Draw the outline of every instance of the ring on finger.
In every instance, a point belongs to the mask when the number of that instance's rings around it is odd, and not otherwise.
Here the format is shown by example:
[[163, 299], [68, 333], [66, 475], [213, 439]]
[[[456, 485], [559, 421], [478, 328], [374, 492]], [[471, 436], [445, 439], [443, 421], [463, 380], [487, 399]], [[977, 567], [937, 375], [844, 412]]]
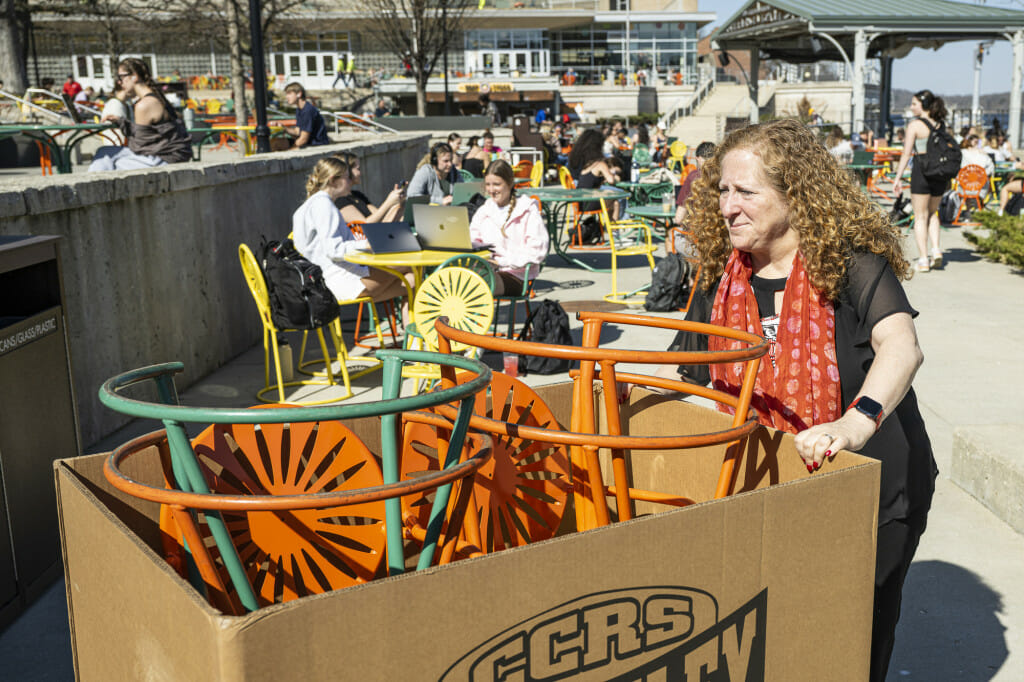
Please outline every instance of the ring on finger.
[[832, 435], [827, 433], [824, 433], [819, 436], [819, 438], [824, 437], [828, 439], [829, 441], [833, 441], [835, 439]]

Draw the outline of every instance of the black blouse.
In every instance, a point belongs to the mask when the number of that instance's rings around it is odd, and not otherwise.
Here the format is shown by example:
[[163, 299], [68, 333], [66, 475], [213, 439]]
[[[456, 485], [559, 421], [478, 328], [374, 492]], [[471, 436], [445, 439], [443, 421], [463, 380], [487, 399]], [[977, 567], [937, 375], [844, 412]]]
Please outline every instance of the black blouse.
[[335, 204], [339, 211], [350, 205], [355, 207], [364, 217], [369, 217], [371, 213], [369, 206], [370, 201], [366, 195], [356, 190], [352, 190], [349, 195], [337, 198]]
[[[857, 253], [849, 261], [847, 271], [847, 282], [835, 304], [836, 348], [844, 408], [850, 404], [859, 391], [874, 359], [874, 352], [871, 346], [871, 331], [878, 322], [892, 314], [904, 312], [916, 317], [918, 313], [912, 308], [900, 283], [884, 257], [869, 253]], [[882, 462], [879, 525], [891, 520], [908, 518], [916, 512], [927, 510], [934, 490], [934, 480], [938, 472], [913, 388], [911, 388], [892, 414], [885, 419], [878, 431], [859, 452]], [[686, 316], [686, 320], [709, 323], [718, 284], [709, 291], [696, 290]], [[708, 347], [707, 335], [679, 332], [669, 347], [669, 351], [706, 351]], [[709, 365], [680, 365], [680, 373], [685, 380], [702, 385], [710, 383]], [[774, 301], [770, 309], [764, 309], [771, 297], [758, 296], [761, 316], [774, 315]], [[772, 280], [762, 280], [768, 290], [776, 283]]]

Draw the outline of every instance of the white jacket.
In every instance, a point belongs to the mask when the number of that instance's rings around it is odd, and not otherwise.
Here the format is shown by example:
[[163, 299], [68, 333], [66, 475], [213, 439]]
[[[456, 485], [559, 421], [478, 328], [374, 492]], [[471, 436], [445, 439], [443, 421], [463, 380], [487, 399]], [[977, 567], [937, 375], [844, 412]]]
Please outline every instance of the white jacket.
[[[489, 199], [475, 212], [470, 228], [470, 235], [474, 246], [492, 245], [494, 254], [492, 260], [499, 270], [520, 279], [525, 279], [525, 269], [527, 264], [541, 264], [545, 260], [549, 246], [549, 236], [537, 203], [530, 197], [520, 196], [515, 199], [515, 205], [509, 218], [509, 206], [498, 207], [493, 199]], [[538, 268], [532, 268], [532, 274], [536, 274]], [[502, 226], [506, 231], [502, 235]]]
[[308, 198], [293, 214], [293, 243], [300, 254], [322, 269], [326, 285], [339, 300], [350, 300], [359, 295], [365, 287], [360, 279], [370, 273], [366, 266], [355, 265], [344, 260], [345, 255], [361, 248], [368, 248], [365, 239], [357, 239], [341, 217], [340, 212], [326, 192], [320, 191]]

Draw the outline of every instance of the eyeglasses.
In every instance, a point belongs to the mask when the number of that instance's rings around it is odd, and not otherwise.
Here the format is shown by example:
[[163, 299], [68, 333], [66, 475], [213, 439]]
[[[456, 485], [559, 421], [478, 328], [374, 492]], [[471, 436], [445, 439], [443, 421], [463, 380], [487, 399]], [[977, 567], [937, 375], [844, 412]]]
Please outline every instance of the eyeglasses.
[[117, 80], [122, 80], [125, 78], [129, 77], [134, 74], [128, 73], [118, 73], [117, 76]]

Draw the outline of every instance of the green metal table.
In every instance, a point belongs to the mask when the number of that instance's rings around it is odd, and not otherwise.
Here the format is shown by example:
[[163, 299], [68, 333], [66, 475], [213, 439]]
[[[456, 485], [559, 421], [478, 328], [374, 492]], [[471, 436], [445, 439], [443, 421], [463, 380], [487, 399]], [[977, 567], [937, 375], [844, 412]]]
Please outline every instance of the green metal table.
[[609, 200], [618, 200], [629, 196], [626, 191], [619, 189], [569, 189], [551, 186], [551, 187], [532, 188], [527, 192], [531, 196], [536, 196], [541, 202], [551, 244], [556, 254], [567, 262], [595, 272], [605, 272], [609, 270], [594, 268], [565, 252], [571, 238], [566, 234], [563, 242], [563, 229], [565, 225], [569, 204], [602, 199]]
[[72, 172], [71, 153], [75, 146], [88, 137], [110, 130], [116, 129], [115, 125], [110, 123], [92, 124], [28, 124], [6, 125], [0, 126], [0, 140], [20, 134], [42, 143], [49, 149], [58, 173], [65, 174]]

